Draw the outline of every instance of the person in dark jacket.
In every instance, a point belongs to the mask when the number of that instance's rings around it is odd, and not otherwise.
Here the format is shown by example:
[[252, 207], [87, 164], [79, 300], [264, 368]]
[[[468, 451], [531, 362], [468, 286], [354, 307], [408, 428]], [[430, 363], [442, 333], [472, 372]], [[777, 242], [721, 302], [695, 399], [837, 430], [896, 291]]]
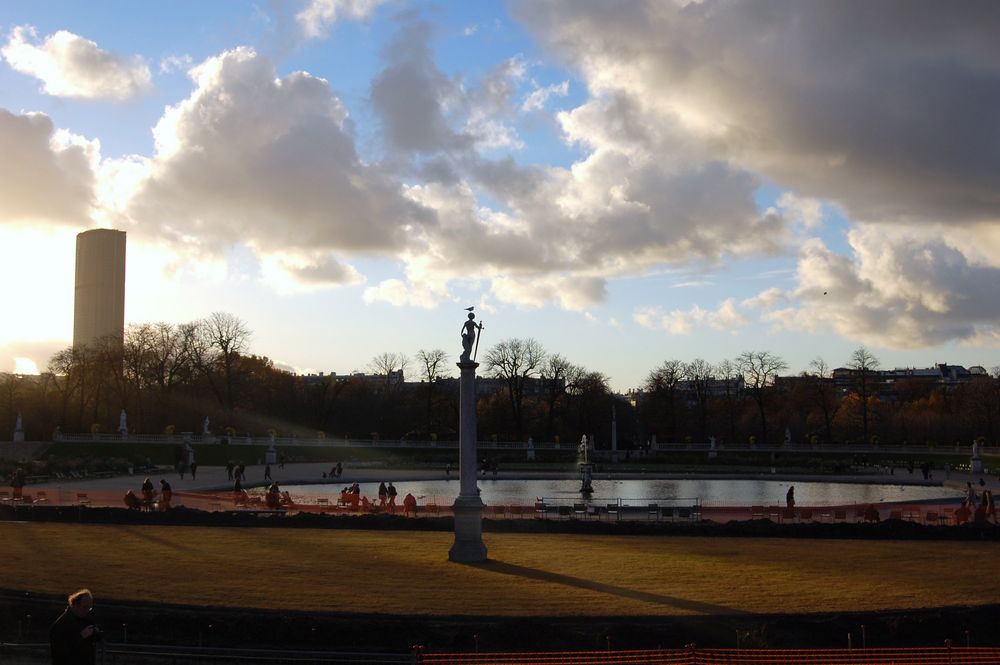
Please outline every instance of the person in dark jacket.
[[95, 645], [100, 636], [99, 630], [90, 617], [93, 606], [93, 596], [90, 590], [82, 589], [68, 596], [68, 606], [50, 628], [50, 646], [53, 665], [95, 665]]

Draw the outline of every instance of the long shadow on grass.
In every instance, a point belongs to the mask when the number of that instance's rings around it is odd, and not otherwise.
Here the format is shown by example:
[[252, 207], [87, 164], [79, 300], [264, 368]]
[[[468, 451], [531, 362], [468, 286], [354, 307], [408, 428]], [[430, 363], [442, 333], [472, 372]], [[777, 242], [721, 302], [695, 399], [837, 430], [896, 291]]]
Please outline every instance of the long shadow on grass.
[[712, 615], [735, 615], [748, 614], [748, 612], [728, 607], [635, 590], [585, 579], [494, 560], [481, 563], [466, 564], [481, 570], [507, 575], [511, 575], [593, 591], [645, 602]]
[[138, 539], [146, 540], [158, 545], [181, 552], [193, 553], [197, 549], [192, 546], [152, 534], [150, 529], [146, 529], [123, 525], [112, 525], [116, 530], [134, 537]]

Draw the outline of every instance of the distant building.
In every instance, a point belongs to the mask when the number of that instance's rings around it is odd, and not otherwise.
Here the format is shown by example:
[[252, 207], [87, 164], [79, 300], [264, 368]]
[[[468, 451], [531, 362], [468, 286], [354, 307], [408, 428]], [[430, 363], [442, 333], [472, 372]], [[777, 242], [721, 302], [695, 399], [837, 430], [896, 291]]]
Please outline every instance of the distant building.
[[[927, 390], [942, 388], [948, 391], [953, 390], [960, 385], [968, 383], [979, 377], [989, 376], [982, 366], [965, 367], [940, 363], [928, 368], [898, 368], [886, 370], [873, 370], [868, 373], [869, 392], [891, 402], [896, 397], [895, 392], [898, 385], [904, 383]], [[860, 378], [859, 370], [841, 367], [833, 370], [832, 379], [838, 391], [843, 395], [855, 390]]]
[[126, 261], [126, 232], [109, 229], [94, 229], [77, 234], [76, 255], [73, 346], [90, 345], [96, 339], [107, 336], [123, 337], [124, 327], [125, 273]]

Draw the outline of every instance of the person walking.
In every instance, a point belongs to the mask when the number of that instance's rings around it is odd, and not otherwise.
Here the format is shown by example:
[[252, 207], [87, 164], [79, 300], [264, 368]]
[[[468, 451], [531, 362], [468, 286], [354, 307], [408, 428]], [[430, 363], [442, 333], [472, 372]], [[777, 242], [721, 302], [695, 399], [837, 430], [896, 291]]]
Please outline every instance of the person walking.
[[264, 475], [264, 479], [267, 480], [272, 480], [271, 473], [271, 468], [269, 463], [265, 465]]
[[197, 462], [193, 461], [190, 464], [189, 469], [191, 474], [192, 480], [196, 480], [196, 475], [197, 469], [198, 467]]
[[396, 507], [396, 500], [398, 493], [392, 482], [390, 481], [387, 488], [388, 505], [390, 512], [394, 512]]
[[100, 631], [91, 619], [90, 615], [93, 608], [93, 596], [90, 590], [82, 589], [67, 596], [68, 605], [52, 625], [49, 632], [51, 657], [53, 665], [94, 665], [96, 660], [96, 643], [101, 637]]
[[790, 486], [790, 487], [786, 494], [786, 507], [790, 509], [795, 507], [795, 503], [794, 490], [794, 486]]
[[967, 487], [965, 499], [965, 503], [970, 512], [974, 512], [976, 508], [978, 499], [976, 492], [971, 482], [972, 481], [967, 481]]

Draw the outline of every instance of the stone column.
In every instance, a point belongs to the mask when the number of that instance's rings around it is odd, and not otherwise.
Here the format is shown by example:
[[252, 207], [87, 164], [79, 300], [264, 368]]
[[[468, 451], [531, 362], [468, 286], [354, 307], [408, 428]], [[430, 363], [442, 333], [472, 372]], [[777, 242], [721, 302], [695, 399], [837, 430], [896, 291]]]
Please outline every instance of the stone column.
[[458, 362], [460, 370], [460, 457], [459, 464], [460, 492], [453, 505], [455, 528], [455, 541], [449, 552], [449, 560], [464, 563], [481, 562], [487, 560], [487, 550], [482, 540], [482, 516], [484, 508], [477, 489], [477, 424], [475, 383], [477, 363], [470, 361]]

